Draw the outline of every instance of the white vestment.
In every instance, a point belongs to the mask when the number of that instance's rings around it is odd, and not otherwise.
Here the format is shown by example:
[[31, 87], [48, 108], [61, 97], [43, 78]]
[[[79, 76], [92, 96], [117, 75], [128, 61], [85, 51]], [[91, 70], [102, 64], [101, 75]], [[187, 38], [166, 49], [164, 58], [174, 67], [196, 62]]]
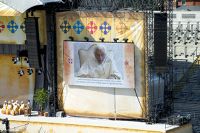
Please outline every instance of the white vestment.
[[117, 70], [115, 65], [112, 60], [108, 57], [107, 56], [101, 64], [99, 64], [96, 59], [97, 58], [93, 58], [89, 60], [86, 60], [81, 67], [78, 73], [77, 74], [78, 77], [92, 78], [96, 78], [111, 79], [121, 79], [121, 75], [120, 74]]

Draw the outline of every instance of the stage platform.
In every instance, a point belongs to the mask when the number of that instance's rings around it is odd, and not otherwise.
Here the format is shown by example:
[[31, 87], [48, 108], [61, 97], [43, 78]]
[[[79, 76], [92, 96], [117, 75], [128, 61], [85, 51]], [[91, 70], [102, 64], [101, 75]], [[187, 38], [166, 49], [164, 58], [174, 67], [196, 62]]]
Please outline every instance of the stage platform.
[[[21, 115], [15, 116], [0, 114], [0, 119], [3, 119], [8, 118], [10, 125], [10, 131], [17, 132], [35, 133], [39, 132], [56, 133], [192, 133], [192, 128], [191, 124], [187, 124], [182, 126], [175, 125], [157, 124], [147, 124], [146, 122], [128, 121], [113, 120], [105, 119], [92, 118], [74, 117], [69, 116], [65, 117], [51, 117], [37, 116], [35, 112], [31, 112], [34, 114], [31, 116], [25, 116]], [[0, 131], [5, 130], [5, 124], [0, 124]]]

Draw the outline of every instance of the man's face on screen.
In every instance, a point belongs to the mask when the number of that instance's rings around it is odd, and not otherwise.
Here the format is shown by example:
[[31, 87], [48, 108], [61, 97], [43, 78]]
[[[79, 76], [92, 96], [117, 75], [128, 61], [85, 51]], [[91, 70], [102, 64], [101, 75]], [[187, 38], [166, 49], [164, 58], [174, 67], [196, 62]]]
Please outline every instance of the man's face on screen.
[[95, 53], [95, 57], [98, 63], [101, 64], [102, 64], [103, 60], [104, 62], [105, 56], [105, 52], [104, 51], [100, 49], [96, 49]]

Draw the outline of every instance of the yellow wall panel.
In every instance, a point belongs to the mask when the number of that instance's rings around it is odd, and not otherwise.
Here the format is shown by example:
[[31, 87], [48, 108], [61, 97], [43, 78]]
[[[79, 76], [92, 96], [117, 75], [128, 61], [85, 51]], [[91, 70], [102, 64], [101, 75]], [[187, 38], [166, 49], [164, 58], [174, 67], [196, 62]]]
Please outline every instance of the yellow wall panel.
[[[118, 12], [114, 13], [108, 12], [86, 12], [82, 11], [78, 12], [68, 11], [70, 12], [60, 12], [56, 14], [56, 22], [57, 48], [57, 52], [58, 80], [58, 93], [59, 105], [60, 109], [64, 109], [67, 114], [72, 115], [82, 116], [97, 117], [138, 118], [146, 118], [146, 95], [144, 65], [144, 20], [144, 13]], [[90, 41], [100, 41], [99, 38], [104, 37], [106, 42], [113, 42], [113, 38], [119, 38], [119, 42], [124, 42], [123, 38], [127, 38], [129, 42], [133, 42], [134, 47], [135, 69], [135, 87], [138, 97], [137, 99], [134, 89], [128, 89], [122, 88], [118, 89], [114, 88], [98, 87], [86, 87], [66, 84], [63, 80], [63, 44], [64, 40], [68, 40], [71, 35], [74, 39], [74, 41], [85, 41], [83, 37], [88, 37]], [[84, 28], [79, 34], [74, 29], [74, 24], [78, 19]], [[92, 20], [93, 28], [98, 28], [93, 33], [88, 27]], [[106, 27], [106, 32], [102, 32], [102, 29]], [[110, 25], [105, 26], [105, 22]], [[103, 28], [100, 26], [104, 24]], [[140, 104], [138, 101], [139, 98]]]
[[[13, 64], [12, 59], [13, 56], [11, 55], [0, 55], [0, 96], [0, 106], [5, 100], [9, 101], [14, 100], [25, 101], [29, 100], [28, 99], [32, 101], [33, 97], [33, 93], [35, 84], [35, 78], [34, 74], [30, 75], [27, 74], [27, 71], [28, 65], [24, 60], [22, 64], [21, 63]], [[21, 67], [24, 70], [25, 74], [26, 75], [20, 76], [19, 76], [18, 72]]]

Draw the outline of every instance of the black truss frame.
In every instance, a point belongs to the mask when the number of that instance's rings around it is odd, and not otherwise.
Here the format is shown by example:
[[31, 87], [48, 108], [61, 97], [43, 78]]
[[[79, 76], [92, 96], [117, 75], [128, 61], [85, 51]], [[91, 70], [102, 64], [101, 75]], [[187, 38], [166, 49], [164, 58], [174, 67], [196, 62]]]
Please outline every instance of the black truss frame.
[[[162, 12], [166, 12], [168, 15], [168, 36], [167, 40], [168, 44], [168, 63], [167, 70], [164, 74], [166, 87], [164, 89], [164, 94], [165, 98], [162, 112], [166, 114], [170, 113], [172, 110], [172, 106], [173, 102], [171, 96], [172, 98], [173, 76], [173, 48], [171, 43], [171, 39], [169, 36], [173, 30], [172, 31], [173, 0], [73, 0], [71, 1], [67, 0], [63, 0], [64, 4], [48, 4], [44, 7], [48, 10], [52, 12], [48, 13], [52, 16], [50, 17], [55, 17], [55, 12], [62, 11], [77, 10], [82, 11], [80, 10], [93, 11], [108, 11], [127, 10], [135, 12], [140, 11], [144, 12], [145, 14], [145, 53], [144, 51], [145, 57], [145, 67], [144, 65], [145, 73], [146, 100], [146, 117], [148, 122], [156, 122], [159, 116], [158, 111], [153, 107], [152, 100], [155, 97], [151, 94], [154, 89], [154, 83], [153, 76], [156, 72], [153, 55], [154, 51], [154, 11]], [[52, 109], [51, 108], [50, 113], [55, 115], [57, 107], [57, 79], [56, 57], [55, 34], [55, 27], [51, 27], [56, 23], [52, 21], [47, 28], [50, 30], [47, 32], [49, 36], [53, 36], [55, 38], [52, 40], [48, 40], [47, 53], [48, 57], [47, 58], [48, 68], [46, 73], [49, 73], [49, 75], [53, 79], [49, 79], [48, 82], [50, 90], [50, 96], [49, 105]], [[47, 18], [48, 21], [54, 19], [56, 18]], [[52, 37], [47, 37], [50, 38]]]

